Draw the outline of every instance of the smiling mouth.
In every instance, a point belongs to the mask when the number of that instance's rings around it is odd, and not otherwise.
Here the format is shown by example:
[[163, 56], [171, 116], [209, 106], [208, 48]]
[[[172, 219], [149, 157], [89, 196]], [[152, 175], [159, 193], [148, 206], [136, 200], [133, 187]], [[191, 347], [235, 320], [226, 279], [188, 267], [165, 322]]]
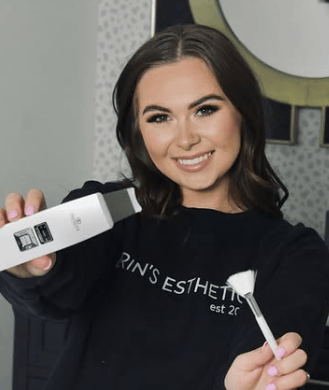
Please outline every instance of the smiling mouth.
[[194, 165], [201, 163], [201, 162], [206, 160], [211, 156], [213, 152], [209, 152], [201, 156], [191, 159], [177, 159], [177, 160], [180, 164], [185, 166]]

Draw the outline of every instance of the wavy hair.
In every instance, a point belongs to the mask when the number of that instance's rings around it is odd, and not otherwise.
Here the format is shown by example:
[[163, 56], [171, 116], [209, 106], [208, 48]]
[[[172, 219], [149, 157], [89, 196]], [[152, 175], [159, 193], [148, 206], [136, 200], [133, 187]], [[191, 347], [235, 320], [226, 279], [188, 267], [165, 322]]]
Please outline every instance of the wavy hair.
[[275, 173], [265, 155], [265, 133], [261, 91], [256, 78], [246, 62], [228, 38], [218, 30], [202, 25], [189, 24], [171, 26], [144, 43], [130, 59], [124, 68], [115, 86], [112, 98], [115, 111], [118, 117], [116, 132], [118, 141], [127, 157], [133, 175], [132, 182], [136, 184], [136, 194], [145, 215], [162, 218], [172, 216], [182, 203], [182, 196], [179, 186], [160, 172], [153, 163], [145, 146], [137, 121], [137, 109], [136, 88], [141, 78], [148, 70], [160, 65], [177, 62], [187, 57], [194, 57], [204, 60], [213, 72], [222, 90], [242, 116], [241, 137], [241, 147], [239, 155], [230, 170], [230, 182], [229, 193], [236, 204], [241, 208], [250, 210], [257, 209], [272, 213], [277, 218], [283, 218], [281, 208], [289, 195], [288, 190]]

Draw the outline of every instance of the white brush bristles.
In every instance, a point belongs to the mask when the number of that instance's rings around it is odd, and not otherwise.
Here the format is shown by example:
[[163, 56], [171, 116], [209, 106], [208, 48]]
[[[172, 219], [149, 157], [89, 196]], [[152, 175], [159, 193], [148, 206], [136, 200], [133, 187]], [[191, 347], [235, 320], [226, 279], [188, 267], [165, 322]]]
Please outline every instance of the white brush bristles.
[[247, 294], [249, 293], [253, 294], [255, 282], [255, 271], [251, 270], [246, 271], [238, 273], [233, 275], [229, 277], [226, 283], [241, 296], [243, 297]]

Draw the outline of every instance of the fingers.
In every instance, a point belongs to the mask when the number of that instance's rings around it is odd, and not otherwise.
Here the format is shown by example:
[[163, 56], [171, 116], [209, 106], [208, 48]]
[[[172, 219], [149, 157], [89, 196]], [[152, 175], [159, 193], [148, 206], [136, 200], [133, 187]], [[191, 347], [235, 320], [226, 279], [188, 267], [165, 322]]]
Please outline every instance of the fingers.
[[20, 278], [26, 278], [42, 276], [48, 273], [54, 266], [56, 262], [56, 254], [54, 253], [49, 255], [40, 257], [28, 262], [19, 265], [8, 269], [6, 271]]
[[42, 192], [34, 189], [29, 191], [26, 198], [25, 203], [23, 197], [19, 194], [15, 193], [11, 193], [7, 195], [5, 202], [6, 212], [5, 216], [2, 209], [1, 215], [3, 215], [5, 220], [11, 221], [9, 222], [15, 221], [27, 215], [31, 215], [38, 211], [43, 210], [46, 206], [45, 202], [45, 198]]
[[303, 386], [308, 382], [308, 378], [307, 373], [302, 369], [298, 369], [300, 370], [294, 371], [294, 372], [284, 376], [278, 378], [266, 386], [266, 390], [290, 390], [298, 388]]
[[6, 214], [5, 210], [2, 208], [0, 208], [0, 228], [4, 226], [7, 221]]
[[5, 202], [6, 212], [8, 214], [6, 214], [8, 221], [15, 221], [21, 218], [24, 214], [23, 210], [24, 204], [24, 200], [20, 194], [15, 193], [11, 193], [7, 195]]
[[25, 215], [31, 215], [38, 211], [44, 210], [46, 208], [46, 204], [44, 194], [39, 190], [33, 189], [28, 192], [28, 193], [26, 197], [25, 204]]
[[307, 361], [307, 356], [306, 352], [300, 349], [299, 349], [295, 351], [295, 352], [288, 356], [283, 360], [272, 366], [269, 370], [269, 374], [273, 376], [278, 375], [285, 375], [297, 370], [305, 365]]
[[[240, 355], [236, 358], [238, 366], [244, 367], [245, 371], [250, 371], [256, 369], [259, 367], [263, 366], [273, 360], [274, 364], [279, 367], [283, 365], [279, 365], [280, 360], [273, 359], [273, 353], [268, 343], [267, 343], [262, 347]], [[275, 353], [283, 359], [297, 351], [302, 342], [302, 338], [299, 334], [292, 332], [286, 334], [277, 340], [278, 347]], [[293, 357], [287, 361], [289, 362], [294, 358]], [[305, 356], [307, 354], [304, 352]], [[286, 365], [287, 360], [284, 365]], [[299, 353], [302, 354], [303, 352]]]
[[[277, 344], [278, 346], [276, 351], [276, 355], [281, 358], [287, 357], [298, 349], [302, 342], [302, 338], [301, 337], [298, 333], [290, 332], [289, 332], [277, 340]], [[271, 350], [269, 345], [267, 342], [261, 350], [264, 354], [268, 354]]]
[[[302, 367], [306, 364], [307, 360], [307, 354], [302, 349], [297, 349], [296, 351], [281, 361], [269, 367], [268, 372], [269, 376], [274, 378], [281, 377], [284, 379], [281, 383], [289, 383], [288, 378], [291, 382], [291, 373], [298, 373], [296, 378], [298, 379], [298, 383], [302, 381], [307, 379], [307, 375], [305, 371], [300, 369]], [[296, 383], [295, 387], [298, 387]]]
[[54, 253], [49, 255], [40, 257], [35, 259], [30, 262], [27, 263], [27, 269], [29, 273], [35, 276], [41, 276], [49, 272], [50, 270], [54, 266], [56, 258]]
[[241, 383], [246, 384], [243, 388], [247, 389], [266, 390], [294, 390], [305, 384], [308, 379], [307, 374], [302, 368], [305, 364], [307, 360], [307, 356], [305, 352], [299, 348], [302, 342], [302, 339], [299, 334], [291, 332], [286, 334], [277, 340], [278, 347], [275, 353], [281, 356], [281, 360], [277, 360], [267, 342], [264, 346], [246, 353], [239, 355], [233, 362], [225, 378], [225, 388], [234, 390], [241, 387]]
[[277, 340], [278, 346], [278, 351], [280, 348], [279, 354], [281, 357], [290, 355], [292, 353], [298, 349], [302, 342], [302, 340], [301, 336], [297, 333], [293, 332], [288, 332], [290, 333], [287, 333], [279, 339]]
[[302, 339], [298, 333], [287, 333], [278, 340], [278, 347], [277, 351], [281, 351], [282, 357], [280, 361], [274, 361], [267, 371], [270, 379], [266, 389], [269, 390], [276, 390], [294, 389], [304, 385], [308, 381], [307, 373], [301, 368], [307, 363], [307, 355], [305, 351], [299, 348], [302, 342]]
[[[31, 215], [46, 208], [45, 197], [41, 191], [33, 189], [28, 192], [25, 201], [21, 195], [16, 193], [11, 193], [6, 197], [5, 204], [5, 209], [0, 208], [0, 228], [4, 226], [7, 223], [16, 221], [23, 217]], [[24, 278], [43, 275], [50, 271], [53, 267], [56, 259], [55, 254], [41, 257], [8, 269], [8, 272], [18, 277]]]
[[262, 367], [270, 362], [274, 358], [273, 353], [267, 341], [263, 346], [257, 349], [238, 355], [234, 362], [238, 367], [242, 367], [244, 371], [248, 372]]

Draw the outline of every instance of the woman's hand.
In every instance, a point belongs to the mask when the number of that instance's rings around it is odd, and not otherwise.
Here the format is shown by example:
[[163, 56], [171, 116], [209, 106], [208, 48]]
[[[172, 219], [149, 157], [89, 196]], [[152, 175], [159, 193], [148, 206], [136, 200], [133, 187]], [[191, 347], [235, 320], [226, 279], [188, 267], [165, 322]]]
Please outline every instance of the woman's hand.
[[298, 333], [288, 333], [276, 341], [278, 344], [278, 353], [283, 359], [277, 360], [274, 356], [272, 351], [267, 343], [262, 347], [247, 353], [242, 354], [237, 357], [232, 364], [225, 378], [225, 386], [227, 390], [293, 390], [304, 385], [308, 379], [307, 373], [302, 368], [305, 364], [307, 360], [307, 355], [303, 350], [299, 349], [302, 340]]
[[[5, 205], [6, 209], [0, 208], [0, 228], [4, 226], [7, 223], [16, 221], [23, 217], [33, 214], [46, 208], [46, 204], [44, 194], [39, 190], [30, 190], [25, 200], [23, 198], [20, 194], [14, 193], [9, 194], [6, 198]], [[40, 257], [33, 260], [8, 269], [7, 272], [21, 278], [26, 278], [44, 275], [49, 272], [54, 265], [56, 260], [56, 254], [51, 254], [49, 255]]]

